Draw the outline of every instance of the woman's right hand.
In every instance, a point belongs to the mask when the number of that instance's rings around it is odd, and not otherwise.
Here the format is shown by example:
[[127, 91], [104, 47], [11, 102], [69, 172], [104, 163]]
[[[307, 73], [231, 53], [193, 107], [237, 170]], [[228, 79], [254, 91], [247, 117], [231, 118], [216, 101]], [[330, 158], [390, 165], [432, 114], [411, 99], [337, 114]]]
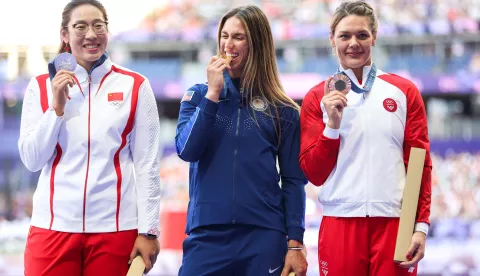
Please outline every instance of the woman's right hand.
[[68, 99], [69, 91], [67, 86], [73, 87], [75, 81], [73, 77], [74, 73], [69, 71], [63, 70], [59, 70], [56, 74], [51, 83], [53, 96], [52, 102], [52, 106], [56, 112], [57, 116], [61, 116], [64, 114], [64, 110], [67, 99]]
[[325, 82], [324, 89], [324, 97], [322, 98], [322, 102], [324, 105], [329, 119], [327, 125], [330, 128], [335, 129], [339, 129], [344, 109], [347, 105], [347, 99], [345, 94], [339, 91], [330, 92], [328, 85], [332, 78], [333, 77], [329, 77]]
[[210, 60], [207, 70], [208, 89], [206, 97], [214, 102], [218, 102], [218, 100], [222, 91], [224, 83], [223, 71], [227, 68], [229, 69], [230, 67], [229, 63], [223, 58], [217, 56], [213, 56]]

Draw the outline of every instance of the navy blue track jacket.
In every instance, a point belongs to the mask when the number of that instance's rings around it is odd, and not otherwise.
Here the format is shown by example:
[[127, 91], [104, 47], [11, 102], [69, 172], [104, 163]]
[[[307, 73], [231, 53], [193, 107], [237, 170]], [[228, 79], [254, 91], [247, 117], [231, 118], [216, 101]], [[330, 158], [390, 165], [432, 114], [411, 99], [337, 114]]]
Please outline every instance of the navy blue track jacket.
[[[225, 87], [217, 104], [205, 98], [208, 88], [207, 84], [198, 84], [190, 88], [182, 99], [175, 140], [177, 153], [181, 159], [190, 162], [189, 193], [190, 201], [188, 207], [186, 234], [199, 226], [226, 224], [243, 224], [259, 226], [280, 231], [288, 235], [288, 239], [292, 239], [303, 242], [305, 210], [305, 185], [307, 181], [299, 165], [299, 112], [291, 107], [279, 107], [281, 136], [279, 141], [275, 125], [279, 125], [272, 107], [270, 115], [262, 109], [270, 108], [262, 98], [254, 97], [254, 101], [244, 99], [225, 72]], [[279, 173], [276, 167], [278, 156]], [[281, 178], [282, 187], [278, 184]]]

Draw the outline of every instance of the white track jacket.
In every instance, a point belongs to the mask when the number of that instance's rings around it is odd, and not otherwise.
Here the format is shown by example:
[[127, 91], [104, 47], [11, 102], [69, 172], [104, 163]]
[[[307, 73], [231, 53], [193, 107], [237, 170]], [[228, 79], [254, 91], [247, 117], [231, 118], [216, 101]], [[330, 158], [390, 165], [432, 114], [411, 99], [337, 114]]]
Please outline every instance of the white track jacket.
[[69, 89], [69, 96], [63, 117], [58, 117], [52, 107], [52, 93], [51, 82], [48, 74], [32, 78], [25, 94], [22, 113], [20, 136], [18, 143], [21, 160], [30, 171], [42, 170], [33, 199], [33, 211], [31, 224], [37, 227], [65, 232], [80, 233], [111, 232], [134, 229], [138, 229], [139, 233], [159, 234], [159, 220], [160, 187], [159, 176], [160, 148], [159, 135], [159, 116], [153, 92], [147, 79], [136, 73], [116, 65], [104, 56], [100, 63], [89, 74], [81, 65], [76, 66], [75, 74], [77, 85]]
[[[426, 114], [422, 98], [416, 86], [410, 81], [399, 76], [377, 70], [373, 87], [369, 92], [360, 94], [350, 91], [347, 95], [347, 107], [344, 109], [340, 129], [334, 130], [326, 126], [329, 119], [322, 101], [324, 94], [324, 82], [314, 87], [305, 97], [301, 112], [301, 143], [300, 164], [310, 182], [322, 187], [319, 198], [325, 216], [344, 217], [399, 217], [411, 146], [427, 149], [417, 211], [416, 230], [427, 233], [428, 229], [431, 199], [431, 163]], [[351, 80], [361, 87], [352, 71], [347, 69], [345, 72]], [[363, 80], [366, 80], [371, 67], [367, 66], [363, 72]]]

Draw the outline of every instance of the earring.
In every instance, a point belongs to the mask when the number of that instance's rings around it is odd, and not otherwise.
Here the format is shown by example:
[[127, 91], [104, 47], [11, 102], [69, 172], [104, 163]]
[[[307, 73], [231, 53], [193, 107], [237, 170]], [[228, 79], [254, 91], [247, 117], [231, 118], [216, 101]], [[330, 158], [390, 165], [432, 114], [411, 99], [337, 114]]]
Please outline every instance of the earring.
[[68, 43], [67, 43], [64, 48], [65, 53], [66, 52], [70, 52], [70, 47]]

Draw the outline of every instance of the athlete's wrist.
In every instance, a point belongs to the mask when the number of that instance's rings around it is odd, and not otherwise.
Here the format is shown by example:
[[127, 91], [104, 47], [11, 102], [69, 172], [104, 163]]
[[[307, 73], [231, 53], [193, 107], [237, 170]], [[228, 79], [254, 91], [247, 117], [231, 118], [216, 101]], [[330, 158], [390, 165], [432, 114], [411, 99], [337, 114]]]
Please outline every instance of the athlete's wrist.
[[206, 98], [213, 102], [218, 103], [219, 101], [221, 90], [219, 92], [215, 91], [212, 91], [209, 89], [206, 94], [205, 97]]
[[291, 239], [291, 240], [288, 241], [288, 248], [295, 247], [299, 247], [303, 248], [303, 243], [299, 241]]
[[158, 236], [154, 234], [144, 233], [139, 233], [140, 236], [143, 236], [149, 239], [157, 239], [158, 237]]
[[327, 122], [327, 126], [332, 129], [334, 130], [338, 130], [340, 127], [340, 122], [332, 121], [334, 120], [330, 120]]

